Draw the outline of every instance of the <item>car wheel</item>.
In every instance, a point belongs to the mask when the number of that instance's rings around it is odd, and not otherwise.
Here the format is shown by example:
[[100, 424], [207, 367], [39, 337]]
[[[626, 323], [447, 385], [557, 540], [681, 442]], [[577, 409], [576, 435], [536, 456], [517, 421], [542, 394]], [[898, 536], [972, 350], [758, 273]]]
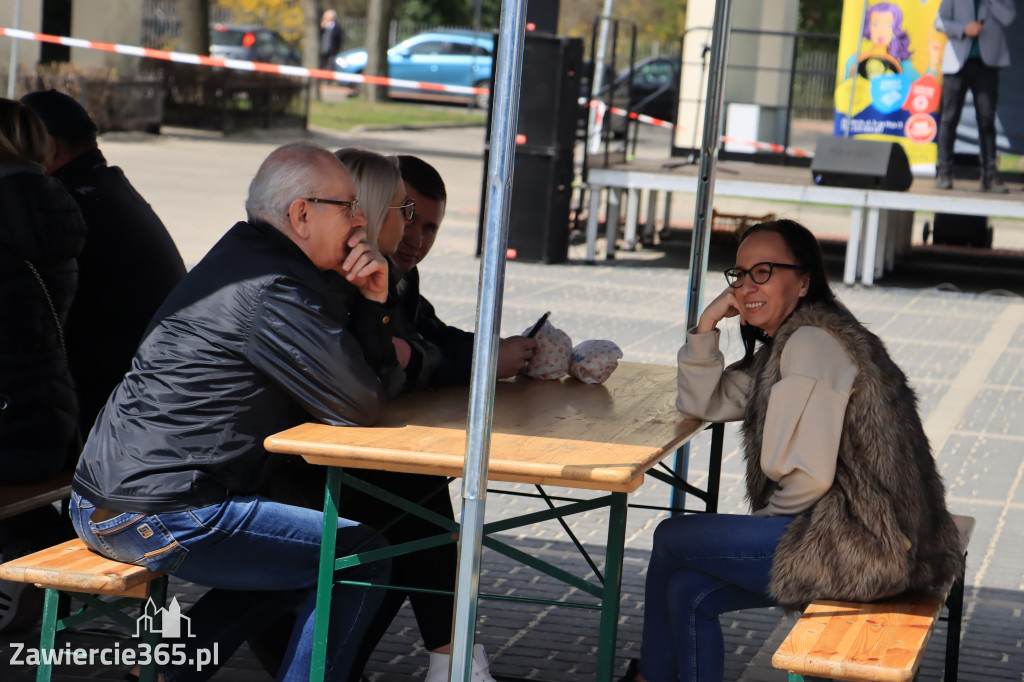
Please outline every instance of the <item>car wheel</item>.
[[[473, 102], [475, 107], [485, 111], [490, 108], [490, 93], [486, 94], [475, 94], [473, 97]], [[485, 80], [475, 82], [474, 87], [488, 89], [490, 88], [490, 82]]]

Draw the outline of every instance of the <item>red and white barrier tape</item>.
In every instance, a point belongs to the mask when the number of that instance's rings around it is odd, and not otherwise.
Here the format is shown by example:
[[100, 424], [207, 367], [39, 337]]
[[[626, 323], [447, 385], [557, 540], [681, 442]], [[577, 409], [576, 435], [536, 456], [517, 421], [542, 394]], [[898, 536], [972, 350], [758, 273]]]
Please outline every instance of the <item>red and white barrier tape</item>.
[[[802, 149], [791, 147], [786, 147], [776, 144], [756, 141], [742, 140], [736, 138], [723, 136], [720, 140], [724, 143], [742, 144], [756, 148], [779, 153], [785, 153], [798, 157], [813, 158], [813, 153]], [[611, 107], [609, 112], [615, 115], [629, 118], [647, 124], [672, 130], [682, 131], [689, 130], [682, 125], [676, 125], [671, 122], [615, 107]], [[587, 104], [582, 97], [579, 101], [582, 106]], [[597, 101], [593, 100], [591, 106]]]
[[[72, 47], [105, 51], [126, 55], [174, 62], [276, 74], [351, 83], [365, 83], [466, 95], [489, 94], [489, 89], [464, 86], [456, 86], [434, 83], [345, 73], [328, 70], [221, 58], [73, 38], [0, 27], [0, 34], [15, 39], [53, 43]], [[779, 153], [783, 152], [800, 157], [810, 157], [814, 155], [804, 150], [768, 143], [723, 137], [722, 142], [739, 143]], [[677, 126], [671, 122], [613, 107], [609, 111], [615, 115], [627, 117], [649, 125], [676, 130], [685, 130], [684, 126]], [[586, 101], [581, 98], [580, 103], [586, 105]]]
[[464, 86], [456, 86], [425, 82], [344, 73], [327, 70], [221, 58], [112, 43], [86, 40], [0, 27], [0, 34], [11, 38], [52, 43], [78, 48], [93, 49], [127, 55], [174, 62], [278, 74], [293, 76], [353, 83], [367, 83], [466, 95], [489, 94], [489, 89]]

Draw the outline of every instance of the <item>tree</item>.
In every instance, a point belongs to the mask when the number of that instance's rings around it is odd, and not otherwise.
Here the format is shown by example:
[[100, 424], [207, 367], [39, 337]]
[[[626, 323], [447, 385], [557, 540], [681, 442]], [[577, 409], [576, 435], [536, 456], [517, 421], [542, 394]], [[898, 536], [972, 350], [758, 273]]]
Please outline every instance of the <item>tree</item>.
[[398, 6], [394, 13], [396, 19], [417, 23], [437, 25], [470, 25], [472, 21], [471, 8], [467, 0], [407, 0]]
[[[364, 74], [384, 77], [388, 76], [387, 52], [388, 48], [389, 27], [392, 16], [391, 0], [370, 0], [367, 11], [366, 47], [368, 58]], [[387, 87], [367, 83], [362, 90], [366, 99], [377, 102], [387, 100]]]
[[800, 0], [798, 30], [802, 32], [810, 32], [834, 34], [840, 34], [843, 9], [843, 4], [830, 0]]
[[209, 0], [180, 0], [179, 7], [180, 30], [179, 35], [179, 50], [187, 53], [205, 55], [209, 54]]
[[[239, 22], [256, 24], [277, 30], [285, 40], [295, 46], [303, 44], [304, 64], [306, 50], [310, 49], [308, 43], [312, 40], [314, 58], [311, 64], [315, 67], [318, 63], [319, 47], [319, 25], [323, 0], [214, 0], [215, 5], [230, 9], [233, 17]], [[312, 37], [307, 32], [312, 26], [316, 27]]]
[[319, 64], [321, 28], [320, 21], [323, 9], [321, 0], [302, 0], [302, 9], [305, 16], [303, 38], [303, 64], [308, 68], [318, 68]]

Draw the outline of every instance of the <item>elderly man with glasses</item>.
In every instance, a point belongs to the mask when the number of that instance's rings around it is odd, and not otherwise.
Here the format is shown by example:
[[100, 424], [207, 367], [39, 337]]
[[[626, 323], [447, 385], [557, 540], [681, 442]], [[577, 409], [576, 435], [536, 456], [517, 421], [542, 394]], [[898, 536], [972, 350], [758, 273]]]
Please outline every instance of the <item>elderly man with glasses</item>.
[[[84, 449], [73, 483], [72, 520], [81, 539], [96, 551], [115, 560], [143, 565], [212, 588], [189, 612], [194, 637], [182, 640], [187, 649], [218, 648], [222, 661], [255, 629], [294, 609], [301, 609], [278, 679], [309, 679], [315, 594], [323, 513], [272, 501], [258, 493], [290, 461], [264, 451], [263, 440], [275, 432], [311, 420], [338, 425], [369, 425], [378, 420], [387, 391], [382, 379], [396, 362], [389, 325], [395, 311], [387, 306], [387, 263], [366, 241], [365, 224], [348, 171], [330, 152], [301, 142], [278, 148], [264, 161], [251, 184], [246, 205], [248, 220], [234, 225], [170, 295], [152, 322], [127, 374], [100, 413]], [[332, 606], [326, 680], [346, 680], [363, 636], [384, 591], [350, 585], [335, 587]], [[371, 528], [339, 518], [339, 549], [380, 546]], [[388, 579], [389, 563], [377, 562], [342, 571], [340, 578], [379, 584]], [[210, 675], [183, 664], [166, 671], [175, 680], [200, 679]]]

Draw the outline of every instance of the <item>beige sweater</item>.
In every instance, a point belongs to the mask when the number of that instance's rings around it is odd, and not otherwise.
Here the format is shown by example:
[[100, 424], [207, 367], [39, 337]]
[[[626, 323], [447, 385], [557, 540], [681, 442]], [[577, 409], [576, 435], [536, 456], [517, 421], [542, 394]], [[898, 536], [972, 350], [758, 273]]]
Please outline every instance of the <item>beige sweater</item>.
[[[761, 467], [767, 477], [778, 484], [767, 506], [752, 512], [757, 515], [795, 515], [815, 503], [832, 485], [846, 408], [857, 367], [836, 339], [822, 328], [807, 326], [796, 330], [783, 350], [781, 361], [781, 380], [772, 387], [761, 447]], [[742, 371], [724, 366], [724, 356], [719, 349], [720, 331], [705, 333], [690, 332], [678, 355], [678, 388], [677, 407], [687, 417], [710, 421], [737, 421], [744, 419], [751, 378]]]

